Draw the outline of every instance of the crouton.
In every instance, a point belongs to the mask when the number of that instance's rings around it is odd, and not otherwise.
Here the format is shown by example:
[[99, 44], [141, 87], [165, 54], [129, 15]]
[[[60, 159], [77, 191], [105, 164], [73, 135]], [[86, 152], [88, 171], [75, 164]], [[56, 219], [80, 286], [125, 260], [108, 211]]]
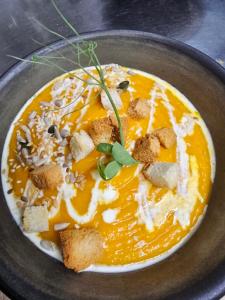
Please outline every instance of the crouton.
[[[113, 129], [112, 132], [112, 140], [120, 142], [120, 134], [118, 124], [118, 122], [115, 116], [116, 115], [112, 115], [114, 114], [110, 115], [110, 118]], [[123, 134], [124, 140], [125, 142], [128, 132], [128, 118], [126, 117], [121, 117], [121, 122]]]
[[146, 134], [146, 136], [145, 137], [141, 137], [137, 139], [135, 145], [133, 153], [133, 157], [137, 160], [144, 163], [151, 163], [155, 161], [155, 160], [158, 156], [160, 152], [160, 144], [158, 138], [153, 135]]
[[173, 129], [171, 128], [161, 128], [156, 130], [152, 133], [159, 139], [161, 145], [165, 148], [171, 148], [176, 142], [176, 135]]
[[90, 136], [83, 130], [82, 130], [78, 133], [79, 132], [75, 132], [70, 141], [70, 147], [73, 158], [77, 161], [78, 161], [86, 157], [89, 153], [93, 151], [95, 147], [93, 142]]
[[46, 206], [26, 206], [23, 213], [23, 217], [22, 219], [23, 223], [23, 227], [25, 231], [29, 233], [36, 232], [42, 232], [47, 231], [49, 230], [48, 215], [48, 211]]
[[[118, 92], [115, 88], [108, 88], [110, 94], [113, 100], [115, 105], [118, 109], [122, 107], [122, 102], [120, 96]], [[106, 110], [110, 110], [113, 111], [113, 108], [109, 99], [108, 98], [108, 97], [104, 90], [102, 90], [101, 95], [101, 102], [103, 106]]]
[[149, 114], [149, 106], [146, 100], [142, 100], [138, 98], [130, 102], [128, 110], [128, 114], [131, 118], [135, 119], [139, 119], [147, 117]]
[[103, 118], [92, 121], [92, 122], [88, 131], [95, 145], [97, 145], [100, 143], [108, 143], [110, 140], [112, 135], [112, 131], [113, 129], [109, 118]]
[[30, 177], [33, 183], [37, 188], [42, 189], [50, 189], [52, 190], [56, 188], [63, 183], [63, 177], [61, 167], [58, 165], [52, 164], [48, 164], [50, 165], [46, 165], [39, 167], [35, 168], [34, 170], [30, 172]]
[[152, 182], [152, 184], [158, 187], [165, 187], [171, 189], [175, 188], [177, 186], [178, 174], [178, 168], [176, 163], [158, 162], [156, 162], [147, 167], [143, 172], [144, 176], [150, 181]]
[[94, 229], [84, 228], [78, 229], [70, 229], [59, 232], [62, 249], [64, 261], [64, 265], [68, 268], [78, 272], [85, 269], [92, 264], [96, 263], [102, 255], [103, 249], [103, 240], [100, 234]]

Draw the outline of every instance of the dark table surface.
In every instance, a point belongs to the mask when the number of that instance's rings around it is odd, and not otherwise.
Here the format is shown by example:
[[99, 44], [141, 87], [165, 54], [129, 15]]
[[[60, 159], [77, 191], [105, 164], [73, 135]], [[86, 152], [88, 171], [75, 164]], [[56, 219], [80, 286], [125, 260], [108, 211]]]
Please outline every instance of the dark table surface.
[[[177, 39], [189, 44], [197, 48], [223, 64], [225, 57], [225, 0], [128, 0], [55, 0], [60, 9], [72, 22], [80, 33], [99, 30], [116, 29], [130, 29], [146, 31], [156, 33]], [[56, 31], [66, 36], [71, 36], [70, 30], [65, 26], [53, 7], [50, 0], [0, 0], [0, 74], [4, 73], [16, 61], [11, 58], [7, 57], [7, 54], [23, 57], [41, 47], [31, 39], [35, 39], [45, 44], [48, 44], [58, 39], [37, 25], [36, 19]]]
[[[156, 33], [177, 39], [197, 48], [215, 59], [223, 65], [225, 60], [225, 0], [134, 0], [56, 0], [56, 2], [62, 12], [76, 27], [80, 33], [100, 30], [117, 29], [128, 29], [139, 30]], [[8, 54], [17, 56], [24, 57], [40, 47], [33, 39], [37, 40], [44, 44], [48, 44], [57, 40], [55, 36], [47, 32], [36, 23], [35, 18], [50, 28], [68, 37], [72, 34], [69, 29], [65, 26], [53, 7], [50, 0], [0, 0], [0, 75], [4, 73], [9, 67], [15, 63], [15, 60], [7, 56]]]

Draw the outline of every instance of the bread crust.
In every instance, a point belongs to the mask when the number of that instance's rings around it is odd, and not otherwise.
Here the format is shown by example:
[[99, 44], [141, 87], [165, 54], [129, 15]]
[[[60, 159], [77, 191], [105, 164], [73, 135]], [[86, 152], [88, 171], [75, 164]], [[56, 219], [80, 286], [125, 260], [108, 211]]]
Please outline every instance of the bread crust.
[[160, 145], [159, 141], [157, 137], [151, 134], [146, 134], [146, 136], [145, 137], [141, 137], [137, 139], [135, 145], [133, 153], [133, 157], [137, 160], [141, 162], [150, 164], [150, 163], [154, 162], [159, 155], [160, 151]]
[[108, 118], [102, 118], [92, 121], [92, 122], [88, 131], [88, 132], [92, 139], [95, 145], [97, 145], [100, 143], [107, 143], [110, 141], [112, 134], [113, 128], [111, 125], [110, 119]]
[[84, 270], [92, 264], [96, 263], [102, 255], [103, 249], [103, 240], [101, 236], [97, 230], [90, 228], [82, 228], [78, 229], [70, 229], [62, 231], [59, 233], [62, 249], [64, 261], [64, 265], [68, 268], [78, 272]]
[[131, 118], [135, 119], [139, 119], [146, 118], [149, 114], [149, 106], [146, 100], [143, 100], [139, 98], [136, 99], [130, 102], [128, 110], [128, 114]]
[[[118, 122], [114, 114], [112, 115], [110, 115], [110, 119], [113, 130], [112, 133], [112, 140], [115, 141], [121, 142], [120, 139], [120, 134], [119, 129]], [[125, 117], [120, 117], [122, 128], [124, 140], [125, 142], [128, 134], [128, 125], [129, 127], [128, 117], [124, 116]]]
[[33, 183], [37, 188], [42, 189], [49, 189], [53, 190], [59, 186], [63, 183], [63, 178], [62, 171], [60, 166], [55, 164], [48, 164], [50, 165], [46, 165], [36, 168], [30, 172], [30, 177]]
[[165, 148], [171, 148], [176, 142], [176, 135], [173, 129], [171, 128], [164, 128], [166, 127], [155, 130], [153, 134], [158, 138], [161, 145]]

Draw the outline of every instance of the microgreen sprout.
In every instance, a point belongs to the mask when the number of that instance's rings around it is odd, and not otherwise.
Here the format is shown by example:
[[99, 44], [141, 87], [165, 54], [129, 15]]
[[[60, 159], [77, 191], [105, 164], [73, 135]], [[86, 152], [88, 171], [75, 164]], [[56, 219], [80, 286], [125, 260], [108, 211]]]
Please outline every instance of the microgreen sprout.
[[[61, 12], [57, 6], [54, 0], [51, 1], [59, 16], [78, 38], [79, 41], [73, 42], [62, 35], [50, 29], [35, 19], [34, 21], [47, 31], [56, 36], [66, 41], [69, 46], [70, 46], [75, 58], [74, 60], [64, 56], [56, 50], [57, 55], [53, 56], [49, 55], [33, 55], [31, 59], [24, 59], [14, 56], [10, 56], [21, 61], [32, 63], [55, 68], [65, 73], [69, 73], [73, 77], [83, 82], [84, 83], [84, 87], [81, 93], [70, 103], [65, 106], [53, 110], [59, 110], [67, 107], [79, 100], [85, 91], [88, 85], [94, 85], [99, 87], [100, 91], [104, 91], [108, 98], [112, 106], [118, 124], [120, 139], [120, 143], [116, 142], [113, 144], [101, 144], [97, 145], [97, 150], [111, 157], [111, 160], [106, 164], [104, 164], [101, 158], [98, 162], [98, 170], [100, 175], [104, 180], [108, 180], [114, 177], [120, 170], [122, 166], [137, 163], [125, 148], [125, 143], [121, 119], [118, 111], [104, 78], [104, 72], [100, 62], [95, 51], [97, 47], [97, 42], [83, 39], [74, 27]], [[74, 65], [82, 70], [86, 74], [89, 79], [85, 79], [73, 72], [71, 72], [60, 66], [57, 62], [61, 60], [66, 61]], [[81, 64], [82, 57], [88, 58], [89, 64], [88, 66], [93, 66], [97, 73], [97, 76], [90, 72], [86, 67]], [[126, 90], [130, 82], [125, 81], [117, 88]], [[90, 103], [86, 103], [79, 108], [64, 114], [65, 116], [82, 109]], [[44, 46], [41, 42], [34, 41]], [[46, 47], [51, 50], [51, 45]]]

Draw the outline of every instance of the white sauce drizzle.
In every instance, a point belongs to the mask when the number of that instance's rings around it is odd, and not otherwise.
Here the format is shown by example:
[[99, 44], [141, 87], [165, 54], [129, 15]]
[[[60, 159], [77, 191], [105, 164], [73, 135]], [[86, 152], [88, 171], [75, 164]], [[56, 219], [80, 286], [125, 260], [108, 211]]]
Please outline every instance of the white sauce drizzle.
[[109, 224], [115, 222], [115, 221], [117, 217], [118, 212], [119, 214], [119, 209], [108, 209], [104, 211], [103, 210], [102, 215], [104, 222]]
[[150, 208], [148, 203], [147, 198], [149, 187], [149, 183], [146, 181], [140, 181], [138, 189], [138, 191], [135, 195], [135, 199], [136, 199], [138, 203], [138, 207], [137, 212], [138, 222], [142, 224], [145, 224], [146, 228], [148, 231], [152, 231], [154, 228], [154, 226], [151, 214]]
[[152, 129], [154, 118], [156, 103], [156, 96], [157, 96], [156, 92], [158, 87], [156, 83], [155, 85], [151, 91], [150, 93], [151, 97], [149, 101], [150, 105], [149, 121], [147, 131], [147, 133], [150, 133]]
[[99, 198], [99, 185], [101, 181], [101, 179], [98, 173], [94, 171], [92, 175], [96, 181], [91, 193], [91, 198], [87, 213], [83, 215], [80, 215], [76, 210], [72, 204], [71, 199], [75, 197], [73, 185], [63, 184], [62, 187], [62, 198], [65, 202], [67, 207], [67, 210], [69, 214], [76, 222], [80, 224], [84, 224], [90, 222], [94, 216], [96, 212], [97, 207]]
[[92, 93], [93, 87], [89, 87], [88, 94], [86, 100], [84, 104], [85, 105], [81, 110], [80, 115], [77, 119], [76, 122], [77, 126], [76, 124], [76, 130], [78, 130], [81, 126], [82, 122], [81, 122], [87, 111], [90, 105], [91, 104], [87, 104]]
[[188, 181], [188, 192], [185, 197], [178, 194], [175, 194], [171, 191], [167, 192], [161, 199], [158, 203], [150, 202], [150, 209], [153, 219], [155, 226], [159, 226], [164, 223], [166, 218], [170, 212], [174, 212], [174, 219], [178, 221], [183, 228], [190, 225], [190, 216], [196, 202], [198, 198], [198, 188], [199, 178], [198, 165], [195, 157], [191, 155], [190, 159], [191, 175]]
[[154, 120], [155, 108], [158, 99], [162, 99], [164, 105], [167, 109], [172, 126], [176, 134], [177, 138], [177, 152], [176, 157], [177, 155], [178, 171], [178, 185], [177, 189], [178, 193], [184, 196], [187, 192], [187, 183], [189, 175], [189, 158], [186, 152], [187, 147], [185, 142], [184, 138], [192, 133], [195, 123], [194, 119], [188, 115], [183, 117], [180, 124], [177, 123], [173, 113], [174, 108], [170, 103], [168, 98], [165, 92], [165, 87], [159, 84], [155, 84], [151, 92], [152, 96], [150, 100], [150, 114], [148, 128], [147, 132], [150, 133], [152, 129], [152, 125]]
[[118, 199], [119, 195], [118, 190], [113, 187], [112, 185], [108, 185], [107, 188], [101, 191], [99, 197], [99, 203], [101, 204], [105, 204], [105, 205], [109, 204], [113, 202], [117, 199]]
[[167, 217], [170, 212], [174, 212], [174, 222], [178, 221], [183, 228], [190, 225], [190, 216], [196, 202], [200, 195], [200, 201], [204, 201], [198, 191], [199, 176], [197, 160], [194, 156], [191, 156], [190, 159], [191, 175], [188, 181], [188, 193], [183, 197], [183, 195], [175, 194], [171, 191], [169, 191], [161, 197], [161, 199], [157, 202], [154, 201], [154, 196], [153, 194], [149, 200], [148, 195], [150, 187], [149, 183], [142, 180], [139, 185], [138, 191], [135, 196], [135, 198], [139, 205], [138, 207], [137, 214], [139, 223], [145, 224], [147, 230], [151, 232], [154, 228], [154, 226], [158, 226], [162, 225], [165, 221]]

